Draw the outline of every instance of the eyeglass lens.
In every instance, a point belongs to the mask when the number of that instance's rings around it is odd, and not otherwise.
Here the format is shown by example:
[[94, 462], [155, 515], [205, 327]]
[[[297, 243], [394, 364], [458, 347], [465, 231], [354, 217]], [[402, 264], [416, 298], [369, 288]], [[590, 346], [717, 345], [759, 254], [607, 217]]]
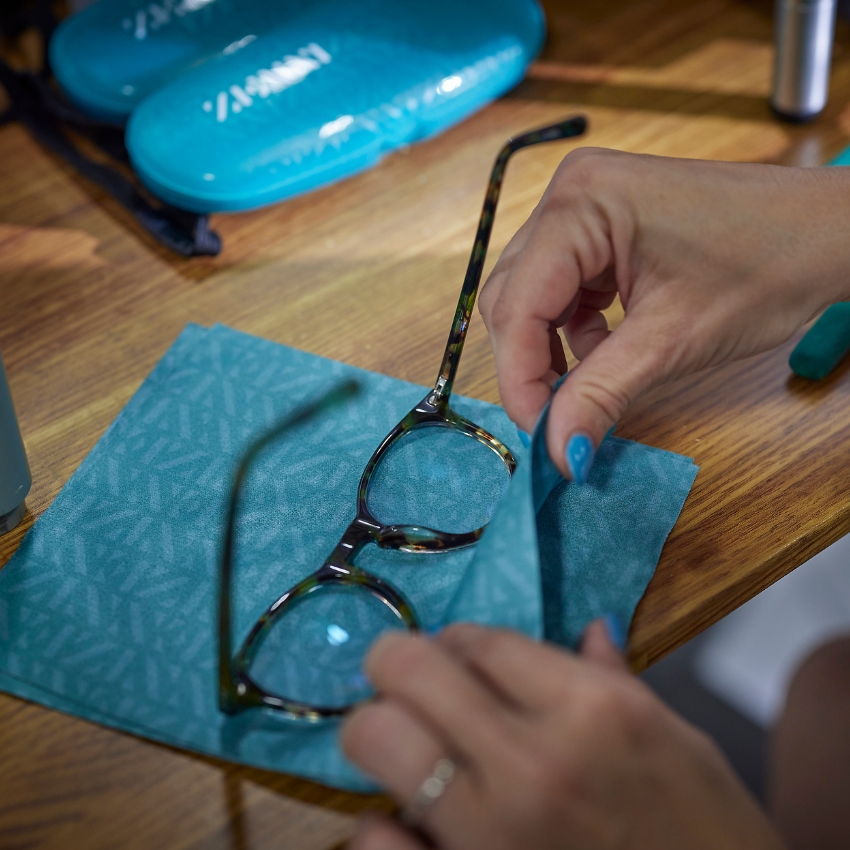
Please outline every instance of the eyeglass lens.
[[367, 506], [374, 517], [384, 525], [401, 524], [423, 526], [440, 531], [457, 534], [477, 530], [489, 522], [511, 476], [502, 459], [484, 443], [454, 428], [430, 426], [409, 432], [394, 443], [373, 473], [367, 496]]
[[363, 672], [363, 662], [370, 646], [384, 632], [394, 629], [406, 630], [404, 625], [387, 605], [372, 594], [354, 586], [339, 586], [333, 585], [309, 594], [275, 622], [261, 643], [251, 666], [251, 675], [255, 682], [269, 692], [312, 705], [340, 708], [367, 698], [371, 695], [371, 687]]

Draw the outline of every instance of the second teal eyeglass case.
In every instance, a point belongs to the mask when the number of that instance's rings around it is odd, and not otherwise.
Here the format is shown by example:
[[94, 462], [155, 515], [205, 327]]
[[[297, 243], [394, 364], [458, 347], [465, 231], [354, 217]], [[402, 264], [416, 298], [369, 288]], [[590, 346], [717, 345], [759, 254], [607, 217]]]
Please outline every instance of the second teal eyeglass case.
[[269, 204], [353, 174], [377, 163], [386, 152], [441, 132], [514, 86], [542, 45], [546, 25], [536, 0], [434, 0], [428, 3], [395, 0], [331, 0], [234, 3], [230, 0], [165, 0], [144, 6], [132, 0], [103, 0], [61, 25], [50, 45], [54, 74], [76, 105], [93, 115], [119, 120], [129, 116], [125, 141], [137, 176], [159, 199], [196, 213], [250, 209]]

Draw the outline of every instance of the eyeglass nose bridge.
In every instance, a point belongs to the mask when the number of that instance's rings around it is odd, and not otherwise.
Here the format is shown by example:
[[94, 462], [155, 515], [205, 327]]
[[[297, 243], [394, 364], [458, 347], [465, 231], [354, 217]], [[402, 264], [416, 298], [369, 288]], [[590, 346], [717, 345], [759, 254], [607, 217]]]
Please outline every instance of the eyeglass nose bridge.
[[320, 574], [326, 570], [338, 572], [342, 574], [354, 569], [353, 560], [363, 547], [372, 540], [377, 540], [382, 526], [365, 508], [365, 504], [360, 504], [357, 515], [344, 532], [340, 540], [319, 571]]

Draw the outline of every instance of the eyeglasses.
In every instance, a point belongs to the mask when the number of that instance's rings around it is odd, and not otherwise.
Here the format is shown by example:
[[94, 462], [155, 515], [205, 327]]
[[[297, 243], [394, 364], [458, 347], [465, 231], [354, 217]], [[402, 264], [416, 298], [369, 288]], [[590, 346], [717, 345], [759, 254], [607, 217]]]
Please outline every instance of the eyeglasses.
[[[492, 171], [468, 267], [438, 377], [432, 390], [387, 434], [367, 463], [358, 485], [355, 517], [321, 567], [281, 595], [255, 623], [235, 657], [232, 652], [232, 610], [231, 595], [238, 503], [248, 471], [259, 454], [287, 432], [356, 394], [357, 386], [349, 381], [295, 412], [250, 446], [238, 467], [230, 503], [223, 546], [219, 608], [219, 705], [229, 715], [251, 708], [269, 708], [291, 719], [315, 722], [339, 716], [365, 696], [360, 664], [371, 641], [385, 628], [419, 629], [419, 623], [413, 608], [401, 592], [384, 579], [354, 564], [356, 556], [370, 541], [382, 548], [412, 553], [444, 552], [475, 544], [487, 525], [458, 532], [439, 531], [424, 524], [383, 523], [376, 518], [370, 499], [379, 468], [415, 433], [434, 433], [434, 427], [467, 437], [496, 455], [509, 478], [517, 464], [505, 443], [450, 408], [450, 397], [482, 273], [506, 164], [512, 154], [523, 147], [582, 135], [586, 127], [585, 118], [578, 116], [512, 138], [500, 151]], [[303, 695], [283, 695], [261, 685], [249, 672], [270, 632], [287, 615], [295, 612], [309, 600], [329, 599], [340, 594], [345, 615], [350, 621], [348, 630], [334, 619], [322, 633], [332, 648], [350, 643], [344, 675], [349, 687], [336, 688], [334, 699], [314, 702]], [[311, 649], [306, 649], [309, 664], [322, 668], [322, 659]], [[376, 623], [366, 625], [365, 605]], [[351, 641], [351, 633], [360, 629], [360, 641]]]

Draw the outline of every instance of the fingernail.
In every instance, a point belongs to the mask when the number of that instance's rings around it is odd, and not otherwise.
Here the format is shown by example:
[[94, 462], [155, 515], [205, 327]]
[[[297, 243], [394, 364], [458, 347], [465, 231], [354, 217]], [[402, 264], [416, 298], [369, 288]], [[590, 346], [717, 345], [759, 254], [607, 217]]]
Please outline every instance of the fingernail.
[[569, 373], [565, 372], [564, 374], [560, 376], [554, 384], [552, 388], [552, 395], [557, 391], [567, 378]]
[[569, 440], [566, 450], [566, 460], [572, 479], [575, 483], [582, 484], [586, 482], [595, 454], [593, 445], [589, 437], [583, 434], [575, 434]]
[[619, 615], [615, 613], [607, 613], [603, 619], [610, 639], [620, 652], [623, 652], [626, 646], [627, 638], [627, 630], [623, 621]]
[[517, 429], [518, 436], [520, 441], [524, 448], [529, 448], [531, 444], [531, 439], [529, 435], [521, 429]]

